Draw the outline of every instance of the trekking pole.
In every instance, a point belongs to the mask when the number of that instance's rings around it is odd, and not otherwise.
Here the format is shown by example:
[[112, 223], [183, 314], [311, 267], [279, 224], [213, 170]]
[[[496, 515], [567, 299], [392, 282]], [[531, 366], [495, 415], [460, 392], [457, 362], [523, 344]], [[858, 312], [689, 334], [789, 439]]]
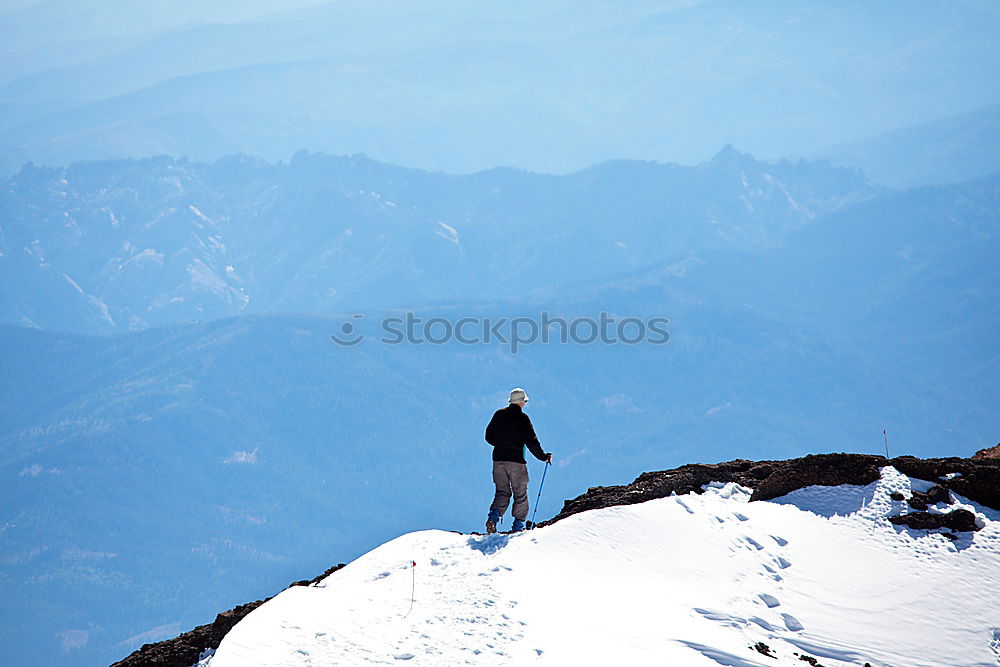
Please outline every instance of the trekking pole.
[[535, 516], [537, 512], [539, 502], [546, 475], [550, 462], [546, 461], [545, 469], [544, 467], [543, 472], [543, 477], [540, 484], [538, 494], [537, 494], [535, 506], [532, 514], [531, 525], [531, 529], [534, 529], [535, 525]]

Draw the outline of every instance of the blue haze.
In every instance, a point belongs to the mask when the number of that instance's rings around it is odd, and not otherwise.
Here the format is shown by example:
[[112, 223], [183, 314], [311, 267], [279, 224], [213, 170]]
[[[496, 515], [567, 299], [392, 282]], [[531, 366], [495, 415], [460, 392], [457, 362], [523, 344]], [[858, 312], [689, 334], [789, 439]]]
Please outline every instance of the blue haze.
[[[538, 434], [556, 456], [538, 513], [545, 518], [590, 486], [628, 482], [642, 471], [737, 458], [781, 458], [828, 451], [882, 452], [885, 427], [893, 454], [964, 456], [998, 441], [1000, 310], [1000, 9], [985, 0], [806, 3], [704, 1], [505, 3], [272, 2], [150, 3], [44, 0], [3, 4], [0, 16], [0, 480], [0, 649], [6, 664], [108, 665], [145, 642], [169, 637], [417, 528], [480, 529], [491, 494], [484, 425], [512, 385], [526, 386]], [[506, 344], [386, 345], [377, 342], [379, 319], [410, 311], [425, 317], [658, 316], [670, 318], [667, 345], [527, 345], [515, 355]], [[369, 339], [349, 349], [329, 340], [356, 313]]]
[[[418, 3], [354, 0], [295, 7], [263, 16], [267, 3], [181, 4], [173, 17], [144, 4], [48, 1], [0, 16], [0, 34], [7, 36], [6, 74], [0, 77], [0, 173], [13, 173], [26, 161], [56, 165], [81, 160], [168, 154], [209, 161], [238, 151], [282, 161], [301, 148], [335, 154], [364, 153], [379, 161], [463, 173], [502, 165], [567, 173], [611, 157], [692, 164], [706, 159], [729, 142], [762, 158], [798, 157], [1000, 104], [1000, 15], [986, 3], [958, 0], [813, 3], [709, 1], [680, 2], [599, 0], [493, 4], [434, 1]], [[996, 126], [989, 126], [986, 141], [996, 141]]]
[[[0, 421], [3, 527], [3, 646], [15, 662], [108, 663], [141, 644], [211, 620], [214, 612], [267, 595], [411, 529], [477, 529], [491, 495], [483, 427], [509, 386], [524, 385], [534, 397], [529, 407], [543, 441], [558, 457], [538, 513], [544, 518], [591, 485], [628, 482], [641, 471], [736, 458], [782, 458], [823, 451], [881, 452], [884, 427], [894, 454], [965, 455], [996, 440], [998, 293], [998, 178], [898, 192], [872, 185], [861, 173], [820, 163], [763, 163], [728, 147], [699, 167], [616, 161], [561, 178], [502, 169], [461, 177], [391, 167], [365, 159], [302, 154], [286, 166], [233, 157], [208, 166], [166, 158], [25, 169], [3, 185], [3, 229]], [[669, 317], [667, 345], [525, 345], [515, 356], [508, 345], [384, 345], [378, 321], [405, 310], [427, 317], [598, 316]], [[358, 322], [369, 338], [354, 347], [338, 347], [329, 338], [345, 321]]]

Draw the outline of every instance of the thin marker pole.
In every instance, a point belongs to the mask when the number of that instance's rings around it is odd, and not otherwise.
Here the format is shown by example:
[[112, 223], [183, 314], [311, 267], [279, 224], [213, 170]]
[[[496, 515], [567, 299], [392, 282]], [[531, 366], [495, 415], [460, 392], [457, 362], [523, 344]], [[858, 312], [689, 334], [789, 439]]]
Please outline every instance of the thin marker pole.
[[888, 460], [889, 458], [889, 454], [886, 430], [884, 428], [883, 432], [885, 444], [886, 459]]
[[403, 618], [406, 618], [412, 610], [414, 604], [415, 592], [415, 572], [416, 562], [411, 560], [411, 601], [410, 606], [407, 612]]

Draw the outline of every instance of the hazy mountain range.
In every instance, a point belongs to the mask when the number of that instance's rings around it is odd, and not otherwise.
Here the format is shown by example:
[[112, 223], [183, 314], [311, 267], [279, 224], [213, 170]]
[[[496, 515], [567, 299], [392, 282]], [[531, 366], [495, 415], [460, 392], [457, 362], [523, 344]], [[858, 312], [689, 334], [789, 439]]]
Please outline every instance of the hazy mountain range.
[[1000, 171], [997, 157], [1000, 153], [1000, 106], [992, 106], [957, 116], [930, 122], [853, 142], [819, 152], [815, 157], [828, 159], [837, 164], [859, 167], [876, 182], [893, 187], [903, 188], [929, 184], [955, 183]]
[[[46, 1], [0, 14], [4, 61], [0, 76], [0, 173], [14, 173], [26, 160], [54, 166], [80, 160], [171, 154], [204, 161], [239, 152], [282, 161], [301, 148], [339, 154], [365, 153], [375, 159], [409, 166], [465, 173], [505, 164], [545, 172], [570, 172], [609, 158], [644, 159], [691, 164], [708, 159], [713, 149], [730, 142], [765, 157], [801, 156], [1000, 104], [1000, 15], [987, 3], [965, 0], [820, 3], [749, 3], [718, 0], [616, 3], [601, 1], [490, 5], [436, 1], [403, 5], [393, 2], [292, 3], [281, 12], [262, 15], [268, 3], [198, 5], [186, 2], [168, 12], [120, 3]], [[911, 184], [930, 167], [927, 161], [886, 165], [886, 182]], [[979, 143], [998, 141], [995, 124], [984, 128]], [[970, 157], [941, 150], [956, 169]], [[956, 138], [931, 138], [954, 150]], [[923, 136], [906, 152], [919, 155]]]
[[[140, 644], [207, 621], [217, 611], [264, 595], [410, 529], [478, 527], [490, 495], [483, 427], [511, 384], [529, 388], [531, 413], [543, 442], [557, 455], [538, 514], [545, 517], [588, 486], [628, 481], [641, 471], [696, 461], [792, 456], [819, 451], [881, 451], [886, 427], [892, 454], [965, 455], [995, 442], [998, 308], [998, 178], [896, 192], [873, 185], [859, 172], [815, 162], [764, 163], [730, 148], [698, 167], [615, 161], [562, 177], [505, 169], [458, 177], [394, 167], [362, 158], [300, 153], [287, 165], [235, 157], [208, 165], [167, 158], [77, 164], [67, 168], [26, 168], [2, 184], [2, 291], [0, 418], [3, 594], [2, 644], [13, 662], [108, 663]], [[527, 344], [515, 355], [506, 344], [380, 344], [379, 321], [406, 309], [425, 317], [598, 316], [668, 317], [670, 340], [666, 345]], [[338, 347], [330, 338], [348, 320], [369, 337], [354, 347]]]
[[568, 176], [545, 176], [503, 168], [462, 177], [399, 168], [362, 158], [299, 154], [287, 166], [239, 157], [206, 164], [169, 159], [80, 164], [58, 169], [26, 168], [7, 181], [1, 196], [0, 272], [6, 292], [0, 308], [0, 321], [66, 331], [99, 333], [235, 315], [286, 312], [317, 313], [511, 297], [587, 278], [605, 277], [709, 249], [757, 249], [778, 245], [789, 233], [831, 212], [882, 193], [859, 172], [820, 163], [764, 164], [729, 147], [698, 168], [635, 162], [609, 162]]

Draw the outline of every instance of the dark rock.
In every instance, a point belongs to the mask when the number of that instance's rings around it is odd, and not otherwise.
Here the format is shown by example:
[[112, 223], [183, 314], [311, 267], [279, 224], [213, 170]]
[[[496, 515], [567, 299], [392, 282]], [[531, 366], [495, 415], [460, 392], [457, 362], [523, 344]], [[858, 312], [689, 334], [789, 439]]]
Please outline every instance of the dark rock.
[[963, 509], [958, 509], [950, 512], [945, 516], [945, 527], [957, 532], [972, 532], [977, 531], [981, 528], [977, 524], [975, 515], [970, 511]]
[[217, 648], [226, 634], [244, 617], [267, 600], [260, 600], [239, 606], [218, 615], [213, 623], [199, 626], [172, 639], [145, 645], [121, 661], [115, 663], [110, 667], [189, 667], [197, 662], [203, 651]]
[[890, 498], [895, 501], [901, 501], [905, 500], [905, 496], [902, 493], [898, 492], [893, 492], [891, 493], [890, 494]]
[[771, 653], [771, 650], [768, 645], [762, 642], [758, 642], [754, 645], [750, 647], [755, 650], [759, 653], [768, 657], [776, 658], [776, 656]]
[[904, 525], [914, 529], [927, 530], [942, 528], [944, 524], [942, 515], [925, 512], [910, 512], [910, 513], [889, 517], [889, 521], [896, 525]]
[[672, 470], [643, 473], [629, 485], [591, 487], [585, 494], [564, 502], [563, 510], [553, 519], [538, 523], [539, 528], [579, 512], [613, 506], [634, 504], [668, 496], [672, 493], [683, 494], [694, 492], [701, 493], [701, 487], [713, 481], [726, 482], [732, 481], [751, 487], [772, 473], [772, 464], [782, 462], [755, 462], [742, 460], [714, 464], [689, 464]]
[[925, 530], [931, 530], [943, 528], [947, 528], [957, 532], [971, 532], [979, 530], [974, 513], [964, 509], [957, 509], [945, 514], [941, 514], [925, 512], [914, 512], [889, 518], [890, 522], [897, 525], [905, 525], [911, 528]]
[[[894, 458], [890, 462], [897, 470], [911, 477], [926, 480], [937, 480], [938, 484], [977, 503], [996, 509], [1000, 509], [1000, 459], [992, 458], [977, 459], [955, 458], [921, 459], [906, 456]], [[942, 479], [953, 472], [961, 475], [950, 479]]]
[[857, 485], [866, 485], [880, 479], [879, 468], [887, 463], [882, 457], [856, 454], [827, 454], [810, 456], [788, 461], [755, 487], [751, 500], [768, 500], [783, 496], [797, 489], [812, 485], [835, 486], [844, 484]]
[[326, 577], [344, 567], [346, 567], [346, 563], [340, 563], [329, 568], [323, 573], [310, 580], [302, 580], [290, 583], [289, 587], [314, 585]]
[[824, 667], [818, 661], [815, 657], [804, 654], [800, 655], [796, 653], [795, 655], [798, 655], [800, 661], [804, 661], [811, 665], [815, 667]]
[[885, 459], [877, 456], [850, 454], [824, 454], [783, 461], [765, 461], [757, 462], [740, 459], [728, 462], [712, 464], [690, 464], [671, 470], [643, 473], [628, 485], [591, 487], [586, 493], [565, 502], [559, 514], [546, 522], [539, 522], [537, 526], [544, 526], [579, 512], [606, 507], [639, 503], [675, 494], [702, 493], [702, 486], [711, 482], [734, 482], [753, 489], [752, 500], [766, 500], [784, 495], [798, 488], [811, 485], [867, 484], [879, 478], [879, 465], [885, 465]]
[[939, 485], [935, 485], [925, 493], [928, 504], [935, 504], [939, 503], [952, 504], [954, 500], [947, 488]]
[[914, 492], [908, 500], [909, 507], [920, 510], [925, 510], [930, 506], [938, 503], [953, 504], [954, 500], [947, 488], [939, 485], [935, 485], [925, 492]]
[[[751, 501], [769, 500], [810, 485], [834, 486], [843, 484], [866, 485], [878, 479], [880, 467], [891, 465], [904, 474], [924, 480], [941, 480], [937, 483], [945, 492], [949, 489], [983, 505], [1000, 510], [1000, 459], [919, 459], [907, 456], [888, 460], [880, 456], [856, 454], [825, 454], [781, 461], [750, 461], [741, 459], [717, 464], [690, 464], [669, 470], [643, 473], [628, 485], [591, 487], [586, 493], [565, 502], [561, 511], [553, 518], [537, 524], [540, 528], [582, 511], [620, 505], [628, 505], [668, 496], [672, 493], [702, 493], [701, 487], [710, 482], [734, 482], [753, 489]], [[951, 472], [962, 475], [948, 480], [940, 479]]]
[[978, 451], [973, 455], [972, 459], [990, 459], [988, 458], [1000, 459], [1000, 442], [998, 444], [992, 447], [983, 449]]

